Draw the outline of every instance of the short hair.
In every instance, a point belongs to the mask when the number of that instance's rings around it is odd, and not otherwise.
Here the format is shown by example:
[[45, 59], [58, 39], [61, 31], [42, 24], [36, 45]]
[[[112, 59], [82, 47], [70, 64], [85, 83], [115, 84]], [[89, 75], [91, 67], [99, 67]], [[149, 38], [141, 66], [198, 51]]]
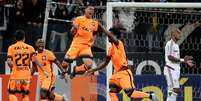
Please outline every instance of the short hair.
[[173, 28], [172, 32], [177, 32], [181, 33], [181, 30], [178, 28]]
[[108, 30], [111, 32], [116, 36], [117, 36], [117, 39], [121, 38], [121, 33], [120, 29], [113, 27]]
[[85, 9], [89, 7], [94, 7], [95, 6], [92, 2], [91, 4], [87, 4], [85, 7]]
[[15, 37], [17, 41], [22, 41], [25, 37], [25, 32], [22, 30], [17, 30], [15, 33]]
[[176, 32], [181, 33], [181, 30], [178, 28], [173, 28], [171, 31], [170, 35], [172, 36], [174, 32], [175, 33]]

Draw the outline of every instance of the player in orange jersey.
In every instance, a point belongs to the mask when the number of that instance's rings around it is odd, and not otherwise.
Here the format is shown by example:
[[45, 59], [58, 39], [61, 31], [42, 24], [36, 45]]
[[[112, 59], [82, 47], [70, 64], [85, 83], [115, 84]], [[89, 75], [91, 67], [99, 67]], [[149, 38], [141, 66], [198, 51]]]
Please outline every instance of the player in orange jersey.
[[94, 13], [94, 7], [90, 5], [85, 8], [85, 12], [83, 16], [76, 17], [73, 22], [73, 26], [71, 30], [72, 34], [73, 32], [74, 37], [70, 47], [66, 54], [62, 63], [63, 67], [67, 69], [69, 71], [71, 71], [71, 69], [69, 66], [69, 64], [73, 62], [73, 60], [77, 59], [78, 58], [82, 58], [84, 63], [84, 64], [81, 65], [73, 68], [73, 72], [71, 73], [74, 77], [75, 74], [82, 74], [86, 71], [90, 69], [92, 67], [93, 61], [92, 59], [93, 57], [92, 53], [91, 48], [94, 42], [94, 35], [98, 30], [100, 23], [94, 19], [92, 17]]
[[50, 51], [46, 49], [45, 48], [44, 40], [42, 39], [38, 39], [36, 43], [37, 49], [36, 53], [37, 55], [38, 60], [42, 63], [43, 69], [47, 72], [48, 76], [48, 77], [45, 76], [40, 69], [35, 68], [35, 70], [37, 70], [39, 74], [40, 82], [40, 91], [41, 101], [53, 100], [56, 101], [64, 101], [64, 97], [54, 92], [55, 86], [56, 77], [55, 76], [52, 65], [53, 65], [54, 62], [58, 67], [60, 70], [60, 71], [64, 72], [64, 71], [61, 64], [60, 63], [56, 58], [54, 54]]
[[139, 91], [136, 90], [133, 81], [133, 75], [131, 71], [128, 66], [128, 63], [124, 47], [123, 42], [120, 40], [119, 40], [121, 37], [121, 33], [119, 29], [115, 28], [112, 28], [110, 29], [111, 33], [106, 31], [106, 33], [109, 38], [110, 43], [111, 41], [112, 46], [109, 48], [108, 53], [108, 54], [105, 61], [98, 66], [97, 68], [91, 69], [85, 73], [88, 74], [89, 74], [102, 69], [106, 67], [110, 61], [111, 60], [115, 71], [114, 72], [109, 81], [110, 92], [109, 92], [111, 100], [112, 101], [119, 101], [117, 96], [116, 94], [120, 92], [122, 89], [128, 96], [128, 97], [136, 99], [146, 98], [150, 98], [154, 101], [158, 101], [158, 100], [154, 93], [146, 93]]
[[[16, 33], [16, 43], [9, 46], [7, 56], [7, 61], [8, 65], [11, 69], [11, 72], [8, 87], [9, 97], [10, 101], [18, 101], [17, 96], [16, 98], [15, 93], [21, 93], [23, 97], [23, 101], [29, 101], [28, 95], [29, 93], [29, 87], [30, 83], [31, 75], [30, 65], [31, 61], [35, 64], [36, 64], [40, 67], [41, 67], [41, 65], [38, 61], [36, 57], [35, 51], [33, 47], [25, 43], [24, 44], [25, 38], [25, 32], [22, 30], [17, 30]], [[42, 70], [45, 75], [45, 72], [40, 68]]]

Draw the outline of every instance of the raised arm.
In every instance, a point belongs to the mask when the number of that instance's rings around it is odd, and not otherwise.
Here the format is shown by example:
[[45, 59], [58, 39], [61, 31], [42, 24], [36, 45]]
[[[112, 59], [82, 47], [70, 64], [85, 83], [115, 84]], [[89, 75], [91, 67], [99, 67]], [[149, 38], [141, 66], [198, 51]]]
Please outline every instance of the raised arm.
[[71, 33], [74, 35], [77, 31], [79, 26], [79, 19], [77, 18], [75, 18], [72, 23]]
[[99, 27], [108, 37], [112, 42], [113, 43], [116, 45], [118, 45], [118, 41], [119, 43], [118, 39], [113, 36], [101, 23], [99, 23]]
[[107, 56], [105, 61], [103, 62], [96, 68], [91, 69], [86, 72], [87, 74], [91, 74], [92, 73], [100, 70], [106, 67], [110, 61], [112, 59], [108, 56]]
[[32, 75], [36, 72], [38, 72], [37, 65], [35, 62], [32, 62], [33, 65], [31, 71], [31, 75]]
[[62, 66], [59, 60], [57, 59], [56, 58], [53, 62], [56, 64], [62, 73], [65, 73], [65, 71]]

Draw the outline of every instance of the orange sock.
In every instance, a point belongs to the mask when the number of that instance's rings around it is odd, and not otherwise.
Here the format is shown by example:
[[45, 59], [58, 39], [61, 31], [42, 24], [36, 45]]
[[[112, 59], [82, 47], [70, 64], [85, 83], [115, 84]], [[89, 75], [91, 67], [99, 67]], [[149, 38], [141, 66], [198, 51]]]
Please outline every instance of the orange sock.
[[139, 99], [144, 98], [149, 98], [150, 96], [150, 94], [144, 92], [138, 91], [134, 91], [131, 96], [131, 98]]
[[9, 100], [12, 101], [18, 101], [17, 97], [15, 95], [11, 94], [9, 94]]
[[116, 93], [109, 93], [110, 97], [110, 100], [113, 101], [119, 101], [118, 97]]
[[29, 99], [28, 95], [25, 95], [22, 100], [23, 101], [29, 101]]
[[56, 93], [54, 93], [55, 97], [54, 101], [63, 101], [64, 99], [64, 97]]
[[75, 73], [78, 74], [82, 74], [89, 69], [85, 64], [82, 64], [82, 65], [75, 67]]

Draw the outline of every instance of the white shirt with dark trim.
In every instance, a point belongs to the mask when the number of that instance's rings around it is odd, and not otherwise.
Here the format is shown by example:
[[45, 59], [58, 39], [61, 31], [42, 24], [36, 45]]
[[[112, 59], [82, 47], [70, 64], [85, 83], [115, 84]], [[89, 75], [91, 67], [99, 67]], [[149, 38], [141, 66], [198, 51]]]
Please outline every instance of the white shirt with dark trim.
[[181, 70], [180, 69], [180, 62], [176, 63], [173, 62], [168, 59], [169, 54], [170, 55], [178, 59], [180, 59], [180, 52], [179, 45], [176, 43], [171, 39], [172, 40], [170, 40], [166, 43], [165, 50], [165, 59], [166, 65], [167, 65], [175, 69]]

